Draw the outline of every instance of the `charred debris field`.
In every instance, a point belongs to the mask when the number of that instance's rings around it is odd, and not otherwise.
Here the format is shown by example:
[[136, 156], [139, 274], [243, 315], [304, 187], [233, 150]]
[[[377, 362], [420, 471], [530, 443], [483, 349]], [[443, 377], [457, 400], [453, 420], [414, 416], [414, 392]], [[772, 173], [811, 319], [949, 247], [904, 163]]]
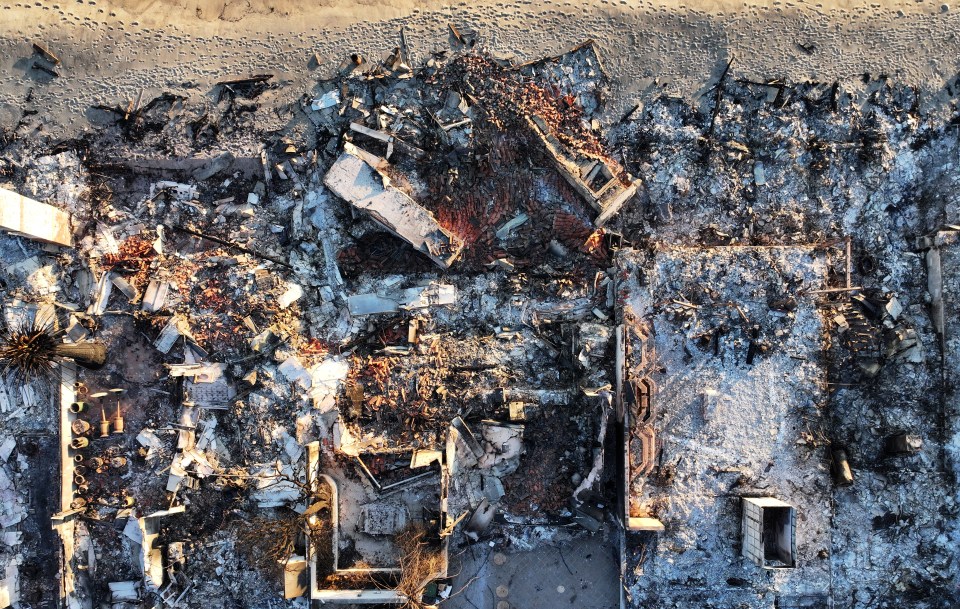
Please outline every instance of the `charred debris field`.
[[[465, 607], [945, 608], [960, 603], [958, 497], [960, 341], [960, 116], [955, 99], [932, 110], [910, 84], [866, 73], [860, 83], [756, 81], [739, 74], [736, 59], [721, 65], [695, 97], [654, 96], [615, 118], [604, 112], [614, 94], [598, 46], [589, 40], [560, 55], [521, 64], [487, 50], [474, 32], [450, 25], [451, 48], [412, 61], [404, 42], [381, 58], [354, 53], [308, 91], [292, 92], [270, 74], [237, 75], [193, 100], [174, 94], [105, 101], [87, 111], [90, 127], [79, 137], [61, 140], [37, 127], [43, 109], [25, 99], [19, 123], [0, 134], [0, 293], [2, 300], [0, 411], [0, 607], [318, 607], [324, 604]], [[55, 50], [37, 43], [33, 60], [53, 79], [63, 70]]]

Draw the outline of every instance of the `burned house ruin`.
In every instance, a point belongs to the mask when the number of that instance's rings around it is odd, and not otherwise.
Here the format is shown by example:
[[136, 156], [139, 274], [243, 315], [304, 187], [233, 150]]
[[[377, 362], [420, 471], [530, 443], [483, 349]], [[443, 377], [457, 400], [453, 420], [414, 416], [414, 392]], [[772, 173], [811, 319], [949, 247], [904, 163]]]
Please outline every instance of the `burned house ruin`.
[[[87, 112], [94, 125], [81, 137], [53, 140], [23, 123], [0, 138], [0, 241], [3, 326], [0, 330], [0, 526], [0, 606], [133, 609], [240, 607], [299, 609], [362, 605], [462, 609], [554, 606], [749, 609], [952, 607], [956, 599], [958, 526], [957, 277], [956, 119], [920, 114], [918, 93], [885, 77], [860, 84], [764, 80], [726, 60], [692, 101], [669, 95], [653, 80], [627, 112], [621, 57], [606, 65], [594, 40], [532, 62], [496, 51], [480, 32], [449, 22], [449, 45], [429, 49], [401, 28], [396, 48], [310, 58], [309, 86], [295, 94], [282, 72], [224, 76], [201, 93], [199, 85], [104, 102]], [[71, 63], [38, 42], [28, 51], [47, 79], [68, 78]]]

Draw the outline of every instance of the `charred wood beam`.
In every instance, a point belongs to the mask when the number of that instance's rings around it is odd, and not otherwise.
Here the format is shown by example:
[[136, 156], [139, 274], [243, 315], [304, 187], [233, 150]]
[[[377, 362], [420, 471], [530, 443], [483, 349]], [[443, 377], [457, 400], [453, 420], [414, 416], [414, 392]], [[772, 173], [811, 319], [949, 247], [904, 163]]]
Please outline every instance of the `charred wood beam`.
[[184, 227], [172, 224], [171, 228], [180, 232], [213, 242], [233, 249], [274, 263], [289, 269], [293, 268], [291, 265], [277, 258], [250, 249], [235, 243], [209, 235]]
[[248, 77], [245, 77], [220, 81], [215, 84], [223, 86], [229, 85], [234, 86], [253, 85], [263, 83], [273, 78], [273, 74], [261, 74]]
[[714, 105], [709, 126], [705, 136], [709, 140], [712, 136], [714, 131], [716, 119], [719, 113], [721, 103], [722, 99], [725, 81], [733, 62], [735, 58], [732, 56], [725, 67], [715, 87], [715, 92]]
[[618, 125], [626, 122], [629, 118], [634, 113], [639, 109], [641, 105], [639, 103], [635, 103], [629, 110], [623, 114], [616, 124]]

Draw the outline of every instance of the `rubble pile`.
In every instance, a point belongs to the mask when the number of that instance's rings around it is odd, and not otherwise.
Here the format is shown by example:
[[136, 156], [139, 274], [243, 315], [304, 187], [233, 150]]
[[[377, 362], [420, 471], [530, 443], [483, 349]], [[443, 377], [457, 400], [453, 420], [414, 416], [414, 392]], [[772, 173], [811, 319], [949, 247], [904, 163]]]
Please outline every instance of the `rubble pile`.
[[79, 139], [55, 142], [11, 132], [0, 149], [0, 245], [5, 332], [31, 323], [50, 330], [53, 373], [0, 383], [0, 491], [3, 495], [0, 601], [38, 607], [59, 590], [63, 607], [311, 606], [352, 602], [457, 606], [455, 558], [477, 542], [509, 553], [560, 538], [615, 530], [621, 550], [622, 606], [801, 607], [947, 607], [957, 599], [957, 409], [951, 405], [955, 283], [958, 139], [956, 107], [921, 115], [916, 90], [867, 76], [861, 86], [750, 80], [731, 64], [693, 101], [657, 96], [617, 119], [604, 114], [611, 83], [591, 40], [557, 57], [518, 65], [471, 44], [472, 34], [450, 27], [458, 46], [413, 65], [404, 43], [382, 58], [346, 57], [333, 77], [293, 100], [269, 73], [223, 80], [202, 102], [169, 95], [90, 109], [100, 126]]

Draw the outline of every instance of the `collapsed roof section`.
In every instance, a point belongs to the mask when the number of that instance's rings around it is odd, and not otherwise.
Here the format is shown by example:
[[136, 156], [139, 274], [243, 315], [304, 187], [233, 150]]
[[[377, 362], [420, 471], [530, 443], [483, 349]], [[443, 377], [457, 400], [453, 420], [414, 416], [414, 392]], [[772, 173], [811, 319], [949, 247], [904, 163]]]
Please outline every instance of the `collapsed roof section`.
[[350, 203], [354, 208], [366, 212], [377, 222], [427, 256], [442, 268], [447, 269], [459, 256], [463, 248], [463, 242], [439, 225], [432, 213], [420, 205], [400, 190], [392, 186], [389, 177], [380, 171], [379, 166], [371, 163], [371, 156], [347, 143], [344, 151], [324, 177], [324, 184], [338, 196]]
[[537, 136], [557, 169], [564, 178], [584, 200], [600, 214], [595, 221], [597, 226], [603, 226], [607, 220], [616, 214], [626, 201], [632, 198], [637, 192], [638, 184], [631, 176], [627, 175], [620, 165], [608, 159], [603, 159], [575, 151], [561, 142], [551, 131], [545, 120], [534, 115], [526, 117], [528, 125], [533, 133]]

